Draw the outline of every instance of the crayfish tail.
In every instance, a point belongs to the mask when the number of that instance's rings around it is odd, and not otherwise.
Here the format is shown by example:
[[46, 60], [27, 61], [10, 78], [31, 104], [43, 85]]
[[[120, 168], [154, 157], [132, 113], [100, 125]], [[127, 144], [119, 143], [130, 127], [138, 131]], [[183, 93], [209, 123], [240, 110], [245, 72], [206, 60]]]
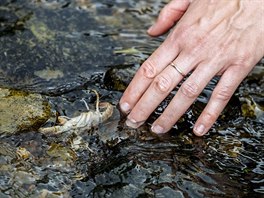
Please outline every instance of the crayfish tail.
[[100, 106], [104, 108], [105, 108], [105, 110], [101, 112], [102, 122], [106, 121], [106, 120], [112, 116], [114, 108], [113, 109], [113, 105], [107, 102], [102, 102], [104, 103], [100, 103]]

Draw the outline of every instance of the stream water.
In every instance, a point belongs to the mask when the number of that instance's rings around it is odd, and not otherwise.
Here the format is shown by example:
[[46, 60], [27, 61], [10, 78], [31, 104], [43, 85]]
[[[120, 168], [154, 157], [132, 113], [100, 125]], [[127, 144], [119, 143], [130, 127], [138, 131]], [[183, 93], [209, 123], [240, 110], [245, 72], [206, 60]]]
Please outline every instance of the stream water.
[[[264, 58], [260, 61], [252, 72], [239, 87], [224, 111], [208, 134], [199, 138], [192, 134], [193, 124], [206, 104], [218, 79], [213, 79], [195, 102], [168, 134], [157, 136], [150, 132], [150, 126], [154, 119], [162, 112], [176, 92], [177, 88], [164, 100], [143, 126], [138, 129], [131, 129], [124, 124], [124, 117], [120, 114], [117, 105], [122, 93], [140, 64], [161, 44], [165, 37], [152, 38], [146, 35], [147, 28], [154, 22], [160, 9], [169, 1], [161, 0], [140, 1], [136, 0], [20, 0], [0, 0], [0, 88], [21, 91], [32, 94], [39, 94], [49, 103], [51, 110], [48, 120], [42, 121], [41, 126], [54, 126], [58, 115], [73, 117], [87, 111], [82, 99], [88, 103], [89, 108], [94, 109], [96, 97], [91, 90], [96, 89], [100, 96], [100, 101], [110, 102], [114, 107], [114, 112], [110, 119], [89, 131], [64, 135], [46, 135], [38, 132], [39, 124], [10, 133], [0, 131], [0, 197], [156, 197], [263, 197], [264, 189]], [[1, 118], [7, 116], [0, 108]], [[16, 108], [10, 112], [17, 115]], [[0, 89], [0, 97], [4, 92]]]

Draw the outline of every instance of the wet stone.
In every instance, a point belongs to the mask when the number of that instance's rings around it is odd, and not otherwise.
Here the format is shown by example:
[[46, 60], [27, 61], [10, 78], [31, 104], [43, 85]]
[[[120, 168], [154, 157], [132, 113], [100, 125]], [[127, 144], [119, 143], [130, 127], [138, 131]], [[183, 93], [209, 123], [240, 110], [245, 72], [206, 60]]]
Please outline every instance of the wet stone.
[[50, 107], [48, 103], [41, 95], [37, 94], [31, 94], [26, 92], [0, 88], [0, 134], [4, 134], [8, 135], [19, 132], [23, 131], [27, 131], [36, 129], [44, 123], [46, 122], [50, 115], [51, 111]]
[[104, 84], [110, 89], [120, 91], [124, 91], [125, 89], [131, 81], [139, 66], [133, 65], [121, 65], [123, 66], [119, 66], [113, 67], [110, 69], [106, 71], [104, 78]]
[[[149, 13], [157, 12], [153, 10], [140, 11], [141, 7], [149, 7], [143, 3], [128, 2], [116, 3], [118, 6], [110, 6], [113, 2], [106, 2], [98, 3], [87, 1], [20, 1], [8, 1], [0, 4], [0, 58], [1, 62], [0, 73], [0, 85], [11, 88], [17, 88], [41, 93], [62, 92], [71, 90], [85, 83], [80, 76], [85, 77], [87, 82], [93, 73], [105, 71], [107, 67], [111, 67], [116, 65], [140, 63], [151, 53], [153, 49], [144, 47], [141, 43], [141, 37], [151, 40], [145, 33], [140, 30], [142, 24], [138, 21], [145, 21], [144, 17], [149, 17], [149, 24], [154, 17]], [[153, 44], [149, 44], [157, 47], [159, 42], [155, 41], [151, 38]], [[136, 45], [136, 47], [129, 46], [129, 43]]]

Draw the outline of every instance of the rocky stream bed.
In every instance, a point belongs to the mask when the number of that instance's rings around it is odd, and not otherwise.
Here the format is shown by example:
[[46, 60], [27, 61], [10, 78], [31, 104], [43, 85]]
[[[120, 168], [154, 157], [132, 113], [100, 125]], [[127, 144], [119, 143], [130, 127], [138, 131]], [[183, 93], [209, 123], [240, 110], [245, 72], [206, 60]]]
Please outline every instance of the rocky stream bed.
[[[132, 1], [116, 0], [1, 0], [0, 5], [0, 197], [111, 197], [167, 197], [263, 197], [264, 191], [264, 58], [259, 62], [251, 73], [242, 83], [209, 133], [203, 137], [196, 137], [192, 132], [193, 124], [206, 104], [218, 79], [213, 79], [195, 102], [168, 134], [158, 136], [150, 132], [150, 125], [169, 103], [171, 97], [177, 92], [177, 88], [164, 100], [143, 126], [138, 129], [131, 129], [124, 124], [125, 119], [118, 109], [118, 102], [123, 92], [139, 66], [160, 44], [166, 37], [152, 38], [146, 35], [146, 30], [156, 18], [159, 10], [166, 4], [167, 0]], [[90, 109], [95, 110], [96, 96], [92, 90], [96, 90], [100, 96], [100, 101], [112, 103], [114, 110], [112, 116], [106, 121], [86, 131], [63, 134], [44, 134], [39, 132], [40, 127], [54, 126], [58, 121], [58, 116], [76, 117], [87, 110], [83, 100], [87, 102]]]

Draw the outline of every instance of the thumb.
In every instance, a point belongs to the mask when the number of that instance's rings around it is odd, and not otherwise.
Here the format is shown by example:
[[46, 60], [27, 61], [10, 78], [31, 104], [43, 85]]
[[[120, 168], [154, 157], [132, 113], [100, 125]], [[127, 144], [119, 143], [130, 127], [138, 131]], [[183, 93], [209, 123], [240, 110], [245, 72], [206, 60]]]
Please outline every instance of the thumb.
[[173, 0], [165, 6], [161, 11], [155, 24], [150, 27], [147, 32], [149, 35], [153, 36], [157, 36], [167, 32], [175, 23], [177, 21], [178, 21], [185, 12], [187, 9], [190, 3], [190, 0]]

